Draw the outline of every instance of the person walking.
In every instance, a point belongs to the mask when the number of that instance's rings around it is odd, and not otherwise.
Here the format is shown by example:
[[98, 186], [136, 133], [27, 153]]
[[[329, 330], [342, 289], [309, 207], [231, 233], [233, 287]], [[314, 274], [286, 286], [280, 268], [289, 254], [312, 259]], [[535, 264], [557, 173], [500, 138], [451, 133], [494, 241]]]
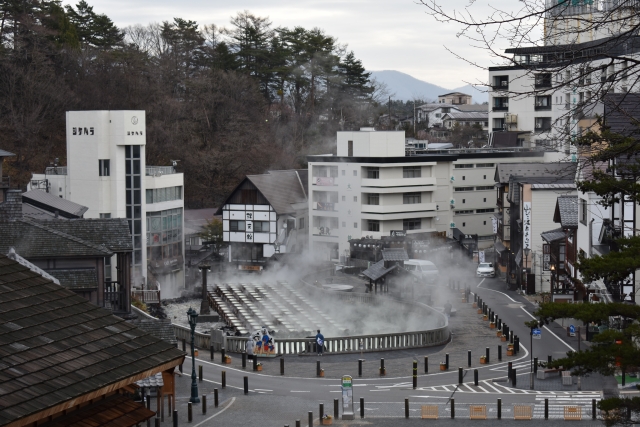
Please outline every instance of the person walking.
[[317, 347], [317, 355], [322, 356], [323, 354], [324, 341], [324, 337], [321, 333], [319, 329], [318, 328], [317, 333], [317, 334], [315, 338]]

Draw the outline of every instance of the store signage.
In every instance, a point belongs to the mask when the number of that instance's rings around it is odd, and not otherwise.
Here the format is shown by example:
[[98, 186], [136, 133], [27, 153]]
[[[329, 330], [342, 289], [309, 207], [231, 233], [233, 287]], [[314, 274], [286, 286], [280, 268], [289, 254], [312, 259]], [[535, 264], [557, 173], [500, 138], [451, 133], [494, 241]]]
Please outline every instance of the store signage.
[[406, 237], [407, 235], [406, 230], [391, 230], [390, 232], [390, 236], [393, 237]]
[[523, 249], [531, 249], [531, 202], [524, 202], [523, 205]]
[[315, 184], [321, 186], [333, 186], [334, 184], [334, 178], [332, 177], [315, 177]]
[[94, 135], [94, 127], [88, 127], [90, 128], [84, 127], [73, 127], [72, 130], [72, 135]]

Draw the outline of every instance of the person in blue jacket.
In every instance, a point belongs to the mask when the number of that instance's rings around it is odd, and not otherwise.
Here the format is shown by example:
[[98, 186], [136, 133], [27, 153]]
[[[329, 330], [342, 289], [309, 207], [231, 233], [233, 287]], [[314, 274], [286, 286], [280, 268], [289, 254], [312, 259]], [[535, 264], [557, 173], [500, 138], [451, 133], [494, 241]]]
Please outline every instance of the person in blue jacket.
[[317, 334], [315, 337], [317, 348], [317, 353], [320, 357], [321, 356], [323, 355], [324, 341], [324, 337], [321, 333], [320, 330], [317, 330]]

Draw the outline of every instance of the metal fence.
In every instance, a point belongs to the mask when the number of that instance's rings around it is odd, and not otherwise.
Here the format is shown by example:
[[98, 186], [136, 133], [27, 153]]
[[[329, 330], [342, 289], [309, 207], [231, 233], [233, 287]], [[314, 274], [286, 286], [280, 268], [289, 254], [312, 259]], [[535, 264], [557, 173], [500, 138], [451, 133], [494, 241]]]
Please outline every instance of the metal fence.
[[174, 167], [170, 166], [146, 166], [145, 171], [146, 176], [159, 176], [176, 173]]

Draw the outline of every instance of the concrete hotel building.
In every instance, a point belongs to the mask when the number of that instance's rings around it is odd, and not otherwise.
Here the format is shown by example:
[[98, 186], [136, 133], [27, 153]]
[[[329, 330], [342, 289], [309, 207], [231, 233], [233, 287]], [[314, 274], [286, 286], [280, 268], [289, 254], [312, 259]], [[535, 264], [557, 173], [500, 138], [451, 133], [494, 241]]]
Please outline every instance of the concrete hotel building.
[[[184, 287], [183, 205], [183, 173], [176, 173], [172, 166], [147, 166], [145, 158], [146, 133], [145, 122], [145, 111], [70, 111], [66, 113], [67, 167], [48, 167], [44, 174], [34, 174], [29, 187], [44, 189], [54, 195], [88, 207], [85, 218], [126, 218], [133, 237], [132, 282], [133, 286], [155, 285], [153, 278], [162, 286]], [[115, 264], [104, 270], [115, 278]]]
[[494, 176], [497, 163], [530, 161], [541, 162], [558, 160], [558, 153], [552, 151], [509, 149], [448, 150], [411, 156], [405, 154], [405, 132], [387, 131], [375, 131], [371, 128], [364, 128], [359, 131], [337, 132], [337, 155], [325, 155], [309, 156], [309, 247], [322, 260], [337, 260], [349, 254], [349, 240], [370, 236], [377, 239], [395, 230], [405, 230], [408, 234], [424, 232], [443, 232], [452, 237], [455, 228], [466, 234], [477, 234], [480, 239], [486, 239], [480, 247], [492, 245], [494, 232], [491, 219], [496, 211], [496, 194]]

